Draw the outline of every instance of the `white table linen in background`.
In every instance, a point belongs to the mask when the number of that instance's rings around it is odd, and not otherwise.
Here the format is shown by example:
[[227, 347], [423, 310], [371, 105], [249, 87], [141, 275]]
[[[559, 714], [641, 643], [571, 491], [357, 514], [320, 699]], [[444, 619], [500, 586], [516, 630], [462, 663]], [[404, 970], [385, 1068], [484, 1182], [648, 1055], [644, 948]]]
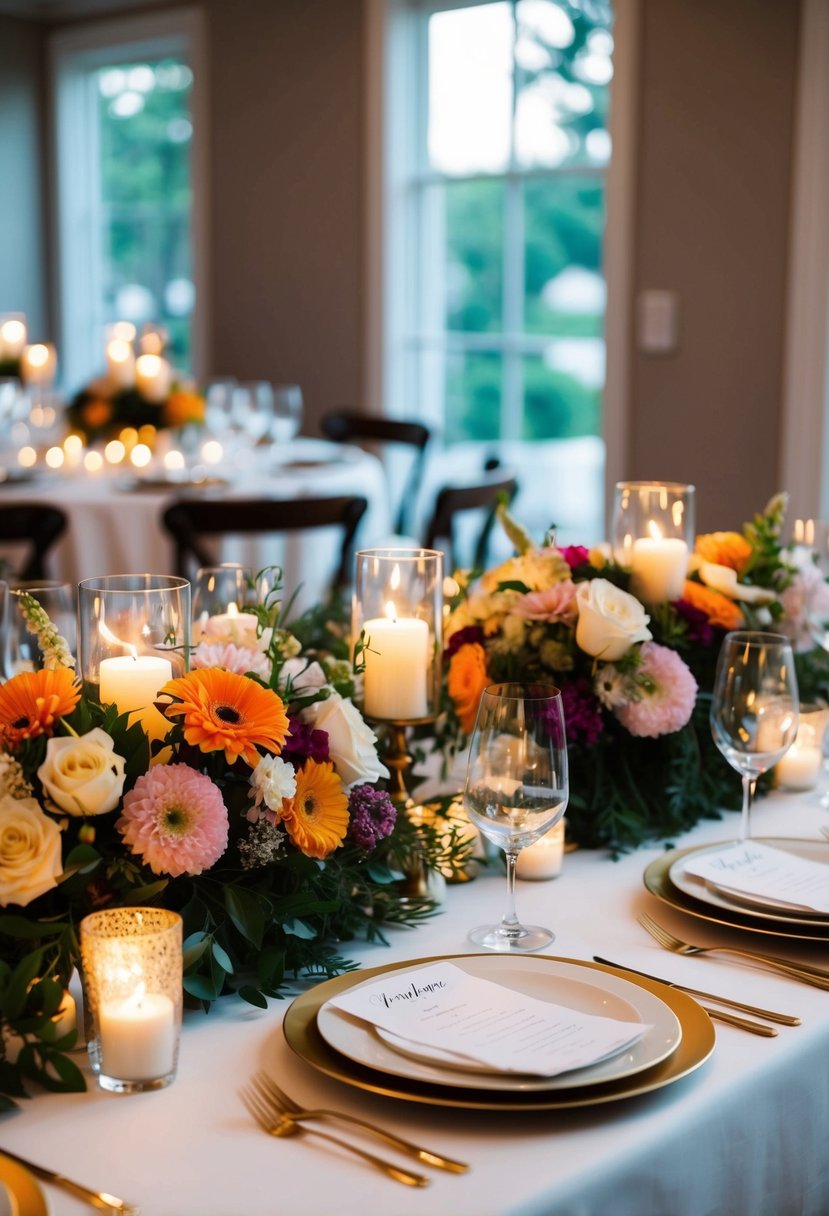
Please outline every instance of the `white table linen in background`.
[[[636, 922], [643, 910], [691, 941], [751, 946], [829, 966], [829, 947], [724, 930], [671, 911], [643, 889], [642, 871], [663, 850], [651, 845], [615, 862], [599, 851], [567, 854], [561, 877], [549, 882], [518, 882], [518, 913], [528, 921], [550, 925], [558, 935], [548, 954], [575, 959], [606, 958], [701, 988], [803, 1017], [802, 1027], [780, 1027], [778, 1038], [765, 1039], [716, 1023], [717, 1049], [697, 1072], [649, 1095], [604, 1105], [551, 1112], [471, 1112], [376, 1097], [327, 1078], [296, 1057], [284, 1042], [280, 1023], [289, 1002], [273, 1001], [266, 1012], [227, 999], [211, 1012], [186, 1014], [178, 1078], [168, 1089], [147, 1095], [115, 1096], [93, 1089], [82, 1095], [37, 1095], [22, 1111], [0, 1118], [0, 1145], [140, 1205], [143, 1216], [363, 1216], [367, 1212], [471, 1216], [825, 1216], [829, 1209], [829, 993], [727, 959], [678, 957], [660, 949]], [[236, 1094], [241, 1082], [263, 1066], [303, 1103], [345, 1108], [472, 1164], [469, 1175], [453, 1176], [429, 1169], [429, 1190], [410, 1191], [311, 1137], [273, 1140], [258, 1130]], [[345, 944], [344, 952], [368, 967], [432, 955], [469, 952], [466, 931], [501, 914], [505, 880], [500, 872], [449, 889], [443, 912], [415, 930], [390, 930], [390, 947]], [[828, 818], [814, 794], [774, 795], [757, 803], [753, 814], [755, 835], [815, 838]], [[738, 824], [735, 813], [719, 821], [706, 821], [672, 844], [682, 847], [732, 838]], [[48, 1187], [53, 1216], [78, 1216], [87, 1209], [68, 1195]]]
[[[132, 488], [138, 479], [133, 471], [122, 468], [94, 473], [43, 473], [29, 482], [0, 487], [0, 505], [36, 501], [58, 505], [68, 516], [69, 528], [48, 558], [49, 576], [71, 583], [99, 575], [148, 572], [165, 575], [174, 571], [173, 547], [162, 526], [163, 510], [178, 497], [216, 497], [296, 499], [301, 497], [363, 495], [370, 504], [357, 533], [358, 547], [383, 543], [391, 528], [383, 463], [356, 447], [300, 438], [278, 452], [257, 449], [244, 469], [217, 469], [217, 475], [229, 478], [227, 487], [205, 491], [188, 485]], [[244, 541], [228, 540], [216, 560], [238, 560], [255, 567], [273, 563], [283, 566], [285, 589], [289, 594], [299, 587], [298, 611], [317, 601], [338, 559], [339, 529], [326, 529], [314, 534], [299, 532], [278, 540]]]

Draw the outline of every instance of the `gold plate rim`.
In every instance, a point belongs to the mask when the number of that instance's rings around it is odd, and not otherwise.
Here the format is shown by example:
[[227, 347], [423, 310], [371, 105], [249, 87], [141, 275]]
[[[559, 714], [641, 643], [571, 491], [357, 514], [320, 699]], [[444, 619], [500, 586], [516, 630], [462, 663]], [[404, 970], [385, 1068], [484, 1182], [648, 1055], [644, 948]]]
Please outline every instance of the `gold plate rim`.
[[[669, 876], [670, 869], [677, 861], [698, 851], [700, 847], [711, 848], [733, 842], [723, 841], [707, 845], [670, 850], [647, 865], [643, 875], [644, 886], [649, 892], [666, 905], [706, 922], [759, 934], [816, 943], [829, 943], [829, 926], [812, 926], [800, 923], [790, 925], [785, 921], [754, 917], [747, 911], [717, 908], [717, 914], [712, 914], [712, 905], [696, 900], [675, 886]], [[759, 837], [760, 842], [772, 845], [797, 839], [781, 837]]]
[[31, 1172], [17, 1162], [6, 1156], [0, 1151], [0, 1182], [5, 1184], [17, 1206], [18, 1216], [48, 1216], [49, 1212], [44, 1192]]
[[473, 956], [469, 955], [438, 955], [395, 962], [344, 974], [324, 982], [293, 1000], [283, 1020], [283, 1035], [289, 1047], [301, 1059], [326, 1076], [374, 1094], [429, 1105], [478, 1110], [525, 1111], [553, 1110], [604, 1104], [652, 1092], [691, 1074], [709, 1058], [717, 1041], [713, 1025], [707, 1014], [692, 998], [666, 985], [633, 975], [623, 969], [587, 961], [547, 955], [528, 955], [526, 961], [550, 960], [615, 975], [648, 990], [670, 1007], [680, 1022], [682, 1034], [679, 1046], [668, 1058], [640, 1073], [601, 1085], [525, 1095], [492, 1091], [442, 1087], [437, 1084], [392, 1077], [351, 1061], [328, 1046], [316, 1027], [316, 1013], [332, 996], [368, 979], [406, 967]]

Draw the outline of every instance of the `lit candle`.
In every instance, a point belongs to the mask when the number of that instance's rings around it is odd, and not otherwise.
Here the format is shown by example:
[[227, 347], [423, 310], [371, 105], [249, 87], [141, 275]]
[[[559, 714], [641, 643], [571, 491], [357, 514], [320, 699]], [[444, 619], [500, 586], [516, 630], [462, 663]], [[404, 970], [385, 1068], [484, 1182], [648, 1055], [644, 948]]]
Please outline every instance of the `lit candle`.
[[537, 842], [521, 850], [518, 855], [516, 867], [517, 878], [533, 880], [546, 880], [557, 876], [561, 873], [564, 847], [564, 820], [562, 819]]
[[122, 339], [114, 338], [106, 344], [106, 355], [108, 379], [111, 386], [116, 389], [122, 389], [131, 388], [135, 382], [135, 358], [133, 350], [130, 344]]
[[135, 362], [135, 380], [138, 391], [147, 401], [158, 403], [163, 402], [169, 394], [171, 379], [171, 369], [168, 361], [155, 354], [141, 354]]
[[57, 368], [57, 356], [55, 348], [52, 344], [37, 343], [23, 347], [21, 358], [21, 374], [24, 381], [28, 384], [50, 384], [54, 379]]
[[775, 766], [774, 771], [777, 784], [790, 790], [799, 791], [811, 789], [816, 786], [821, 770], [823, 759], [821, 750], [817, 747], [795, 741]]
[[162, 994], [145, 994], [142, 985], [130, 997], [103, 1002], [98, 1012], [98, 1026], [102, 1073], [119, 1080], [132, 1081], [150, 1080], [167, 1076], [174, 1071], [177, 1034], [175, 1006], [170, 998]]
[[149, 739], [163, 738], [169, 728], [169, 721], [153, 706], [159, 691], [172, 677], [172, 664], [167, 658], [148, 655], [125, 655], [102, 659], [100, 663], [100, 698], [103, 705], [116, 704], [120, 713], [129, 712], [131, 725], [139, 722]]
[[415, 720], [426, 717], [428, 712], [427, 680], [429, 661], [429, 629], [426, 621], [414, 618], [397, 617], [394, 606], [391, 602], [387, 607], [387, 617], [365, 620], [363, 627], [366, 638], [364, 684], [364, 712], [370, 718], [397, 721]]
[[0, 362], [19, 360], [26, 344], [27, 332], [23, 314], [6, 314], [0, 321]]
[[677, 599], [681, 596], [688, 567], [688, 547], [686, 542], [680, 538], [663, 536], [656, 524], [652, 523], [648, 526], [652, 535], [635, 539], [631, 551], [631, 574], [635, 594], [646, 603], [652, 604]]

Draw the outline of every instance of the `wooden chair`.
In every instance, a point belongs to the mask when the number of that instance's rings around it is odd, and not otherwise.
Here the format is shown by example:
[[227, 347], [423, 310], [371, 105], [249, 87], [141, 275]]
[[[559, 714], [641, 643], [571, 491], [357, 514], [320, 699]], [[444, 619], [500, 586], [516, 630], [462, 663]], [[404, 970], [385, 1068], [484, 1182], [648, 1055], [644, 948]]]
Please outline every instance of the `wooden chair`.
[[354, 442], [361, 446], [375, 449], [388, 444], [414, 448], [414, 456], [400, 493], [398, 505], [392, 510], [394, 531], [405, 535], [413, 526], [414, 510], [422, 482], [426, 459], [426, 451], [431, 435], [430, 429], [423, 423], [375, 416], [344, 408], [325, 415], [320, 422], [321, 430], [327, 438], [340, 443]]
[[45, 558], [68, 528], [68, 518], [62, 510], [52, 505], [35, 503], [0, 504], [0, 546], [22, 544], [28, 546], [22, 562], [16, 570], [4, 571], [16, 580], [29, 582], [46, 578], [47, 572]]
[[471, 563], [473, 569], [484, 569], [487, 563], [489, 543], [499, 503], [503, 498], [509, 505], [518, 491], [517, 480], [502, 467], [497, 467], [484, 473], [480, 481], [463, 485], [446, 485], [438, 492], [424, 538], [424, 546], [428, 548], [444, 548], [450, 570], [460, 565], [456, 530], [459, 516], [473, 511], [483, 514], [483, 523], [475, 541]]
[[353, 544], [358, 526], [368, 507], [368, 499], [358, 496], [285, 499], [235, 499], [217, 500], [179, 499], [165, 510], [162, 517], [163, 527], [174, 541], [176, 570], [180, 577], [190, 578], [196, 567], [214, 565], [217, 558], [204, 543], [206, 538], [291, 533], [311, 529], [338, 527], [342, 532], [339, 560], [331, 582], [332, 589], [343, 589], [350, 581]]

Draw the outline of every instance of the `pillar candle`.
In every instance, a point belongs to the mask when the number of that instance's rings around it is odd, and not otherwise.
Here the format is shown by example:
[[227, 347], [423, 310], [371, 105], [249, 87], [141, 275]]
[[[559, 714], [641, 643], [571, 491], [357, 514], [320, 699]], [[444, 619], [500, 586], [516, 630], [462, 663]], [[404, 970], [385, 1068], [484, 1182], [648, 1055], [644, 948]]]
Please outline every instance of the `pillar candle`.
[[24, 381], [28, 384], [36, 384], [49, 385], [54, 380], [57, 368], [57, 354], [54, 346], [50, 344], [39, 343], [25, 346], [21, 356], [21, 374]]
[[776, 783], [786, 789], [800, 791], [815, 788], [820, 775], [823, 759], [821, 750], [817, 747], [795, 741], [775, 766], [774, 771]]
[[22, 314], [8, 314], [0, 319], [0, 361], [12, 361], [20, 359], [26, 343], [27, 335], [25, 320]]
[[159, 691], [172, 677], [172, 666], [170, 661], [162, 657], [145, 655], [139, 656], [126, 655], [102, 659], [100, 665], [100, 698], [103, 705], [116, 704], [120, 713], [129, 712], [131, 725], [138, 721], [150, 739], [162, 738], [169, 728], [169, 721], [153, 706]]
[[171, 369], [167, 360], [155, 354], [141, 354], [135, 362], [135, 374], [136, 386], [141, 395], [148, 401], [158, 403], [165, 401], [170, 392], [171, 374]]
[[102, 1073], [117, 1079], [131, 1081], [150, 1080], [163, 1077], [172, 1072], [175, 1066], [176, 1030], [175, 1006], [168, 996], [160, 994], [137, 994], [123, 999], [111, 999], [100, 1006], [98, 1018]]
[[114, 338], [107, 343], [106, 348], [107, 373], [109, 382], [112, 387], [119, 390], [130, 388], [135, 384], [135, 358], [131, 345], [122, 339]]
[[561, 873], [564, 847], [564, 821], [563, 819], [535, 843], [521, 850], [518, 855], [516, 866], [517, 878], [535, 880], [546, 880], [557, 876]]
[[635, 594], [646, 603], [651, 604], [678, 599], [682, 593], [688, 565], [688, 547], [685, 541], [679, 538], [656, 535], [634, 540], [631, 552], [631, 573]]
[[364, 685], [364, 713], [371, 718], [396, 721], [407, 721], [426, 717], [428, 713], [429, 630], [427, 622], [414, 618], [373, 618], [364, 622], [363, 629], [366, 637]]

